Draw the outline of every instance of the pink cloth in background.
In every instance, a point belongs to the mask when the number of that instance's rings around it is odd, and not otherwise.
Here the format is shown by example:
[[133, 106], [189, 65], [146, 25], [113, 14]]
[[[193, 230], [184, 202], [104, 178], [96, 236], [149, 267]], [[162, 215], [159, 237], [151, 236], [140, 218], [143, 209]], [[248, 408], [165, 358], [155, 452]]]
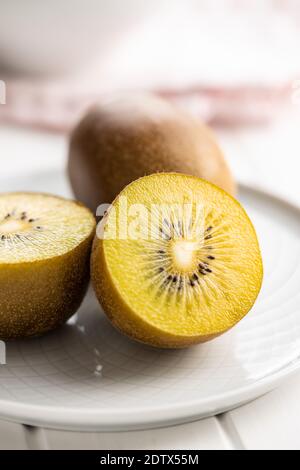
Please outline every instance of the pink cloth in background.
[[[105, 63], [100, 60], [70, 77], [52, 79], [47, 81], [11, 78], [7, 80], [7, 96], [6, 105], [0, 105], [0, 121], [32, 126], [64, 132], [69, 130], [88, 107], [95, 101], [101, 101], [102, 95], [118, 90], [150, 89], [174, 101], [207, 122], [235, 125], [267, 122], [287, 105], [292, 103], [293, 82], [300, 77], [299, 43], [299, 2], [274, 0], [245, 2], [232, 0], [215, 2], [201, 1], [189, 2], [189, 8], [184, 8], [184, 2], [175, 2], [176, 7], [166, 10], [131, 32], [115, 49]], [[211, 5], [218, 5], [217, 9]]]
[[[291, 85], [283, 85], [276, 88], [260, 87], [242, 87], [233, 89], [219, 88], [196, 88], [177, 91], [171, 90], [155, 90], [160, 94], [198, 117], [203, 121], [213, 124], [230, 125], [244, 125], [266, 123], [285, 107], [289, 101], [292, 90]], [[50, 130], [58, 132], [68, 132], [94, 101], [101, 101], [101, 94], [70, 94], [62, 89], [61, 93], [53, 92], [50, 86], [10, 82], [7, 87], [7, 104], [0, 107], [0, 122], [4, 122]]]

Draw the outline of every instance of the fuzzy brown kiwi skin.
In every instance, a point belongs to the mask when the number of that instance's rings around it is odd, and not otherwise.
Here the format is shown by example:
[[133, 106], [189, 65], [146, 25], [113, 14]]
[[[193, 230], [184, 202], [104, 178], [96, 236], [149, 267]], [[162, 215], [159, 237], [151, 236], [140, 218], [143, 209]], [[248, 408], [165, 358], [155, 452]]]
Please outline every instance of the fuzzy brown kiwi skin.
[[100, 203], [111, 203], [124, 187], [140, 177], [158, 172], [177, 172], [197, 176], [210, 181], [232, 195], [236, 194], [236, 185], [222, 153], [211, 130], [197, 120], [177, 109], [173, 105], [155, 96], [146, 93], [144, 97], [121, 97], [119, 103], [108, 107], [97, 105], [91, 109], [75, 128], [71, 136], [69, 152], [68, 171], [72, 187], [77, 199], [82, 200], [94, 213]]
[[116, 329], [130, 338], [142, 343], [158, 348], [165, 349], [179, 349], [186, 348], [193, 345], [209, 341], [223, 333], [211, 335], [201, 336], [176, 336], [162, 331], [150, 324], [145, 322], [139, 317], [125, 304], [116, 288], [110, 280], [110, 276], [105, 259], [103, 247], [103, 240], [96, 236], [94, 240], [91, 259], [91, 277], [94, 290], [97, 298], [108, 318]]
[[86, 293], [90, 277], [89, 266], [91, 248], [95, 230], [93, 230], [89, 236], [79, 245], [72, 250], [63, 255], [49, 259], [33, 262], [0, 265], [0, 339], [7, 340], [37, 336], [41, 335], [60, 326], [77, 311]]

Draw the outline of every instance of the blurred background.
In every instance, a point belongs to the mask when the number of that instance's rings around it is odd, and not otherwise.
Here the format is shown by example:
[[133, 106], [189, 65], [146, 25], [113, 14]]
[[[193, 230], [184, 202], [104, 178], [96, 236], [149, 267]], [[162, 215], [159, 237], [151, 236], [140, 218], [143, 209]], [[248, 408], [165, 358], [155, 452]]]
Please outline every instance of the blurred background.
[[[5, 104], [0, 104], [1, 141], [1, 159], [12, 165], [13, 156], [21, 151], [23, 157], [16, 170], [36, 164], [41, 165], [54, 141], [60, 147], [50, 159], [63, 158], [65, 137], [70, 129], [89, 105], [106, 94], [117, 90], [150, 89], [173, 100], [216, 128], [234, 172], [240, 180], [279, 192], [287, 197], [296, 197], [298, 193], [295, 174], [300, 146], [298, 134], [300, 101], [300, 2], [295, 0], [148, 0], [28, 0], [0, 0], [0, 72], [2, 103], [5, 90]], [[39, 155], [32, 149], [49, 132], [55, 133]]]
[[[66, 134], [92, 101], [101, 100], [106, 93], [118, 90], [151, 89], [175, 101], [215, 127], [234, 172], [240, 180], [279, 192], [286, 197], [299, 198], [296, 176], [300, 147], [299, 138], [300, 80], [300, 2], [295, 0], [127, 0], [29, 0], [22, 2], [16, 0], [0, 0], [0, 81], [1, 85], [0, 124], [1, 160], [16, 171], [30, 170], [34, 165], [39, 167], [65, 158]], [[42, 150], [38, 145], [42, 138]]]

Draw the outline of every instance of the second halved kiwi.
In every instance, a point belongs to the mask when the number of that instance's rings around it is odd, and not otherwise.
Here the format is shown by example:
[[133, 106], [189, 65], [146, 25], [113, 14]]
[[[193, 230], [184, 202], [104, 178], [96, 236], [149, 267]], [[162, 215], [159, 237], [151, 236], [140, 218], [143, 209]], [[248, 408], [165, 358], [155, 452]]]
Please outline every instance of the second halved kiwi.
[[79, 306], [86, 291], [89, 279], [89, 263], [90, 251], [95, 229], [95, 220], [91, 212], [79, 203], [50, 195], [26, 193], [13, 193], [0, 195], [0, 339], [11, 339], [39, 335], [60, 325], [73, 315]]
[[255, 231], [245, 211], [237, 201], [222, 190], [200, 178], [178, 174], [155, 174], [138, 180], [126, 187], [117, 198], [99, 228], [92, 255], [92, 279], [98, 299], [114, 325], [128, 336], [154, 346], [170, 348], [183, 347], [212, 339], [230, 329], [246, 315], [253, 305], [260, 290], [263, 272], [261, 255]]

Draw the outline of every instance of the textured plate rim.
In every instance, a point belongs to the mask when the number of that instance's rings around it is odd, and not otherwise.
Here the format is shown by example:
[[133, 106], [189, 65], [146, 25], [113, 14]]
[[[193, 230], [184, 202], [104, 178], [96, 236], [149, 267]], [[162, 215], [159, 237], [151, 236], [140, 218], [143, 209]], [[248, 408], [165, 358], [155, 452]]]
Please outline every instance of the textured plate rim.
[[146, 410], [142, 407], [126, 409], [121, 409], [114, 413], [105, 410], [69, 408], [25, 404], [2, 400], [0, 402], [0, 415], [3, 419], [28, 425], [62, 430], [91, 432], [96, 431], [111, 432], [143, 430], [182, 424], [206, 418], [232, 410], [249, 402], [263, 395], [277, 387], [286, 378], [297, 372], [300, 368], [300, 357], [290, 365], [249, 385], [231, 391], [225, 394], [217, 394], [200, 401], [194, 400], [185, 405], [171, 404], [167, 406], [155, 406]]
[[[95, 431], [112, 432], [148, 429], [180, 424], [205, 418], [231, 410], [249, 402], [261, 396], [277, 387], [285, 379], [296, 373], [300, 368], [300, 355], [296, 360], [250, 384], [225, 393], [213, 395], [205, 399], [190, 401], [186, 404], [178, 404], [174, 403], [167, 406], [153, 406], [146, 410], [142, 407], [121, 408], [116, 411], [78, 408], [65, 408], [61, 406], [47, 406], [19, 403], [13, 401], [0, 399], [0, 417], [6, 420], [34, 426], [73, 431]], [[300, 208], [296, 205], [285, 199], [255, 186], [241, 184], [240, 188], [272, 200], [276, 204], [285, 205], [289, 210], [296, 211], [300, 216]]]

